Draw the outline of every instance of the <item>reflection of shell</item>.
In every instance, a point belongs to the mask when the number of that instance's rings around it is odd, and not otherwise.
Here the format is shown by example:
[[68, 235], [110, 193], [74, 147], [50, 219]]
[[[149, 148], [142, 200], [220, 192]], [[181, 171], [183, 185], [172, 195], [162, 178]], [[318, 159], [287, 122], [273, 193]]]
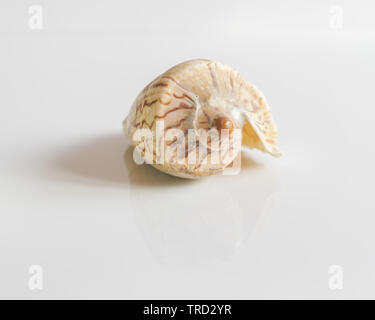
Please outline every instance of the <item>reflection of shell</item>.
[[[236, 139], [242, 139], [242, 145], [251, 148], [256, 148], [275, 156], [280, 155], [277, 144], [277, 134], [275, 126], [264, 97], [260, 91], [252, 85], [233, 69], [223, 64], [201, 59], [182, 63], [170, 69], [146, 86], [136, 99], [127, 118], [124, 122], [124, 129], [143, 158], [160, 170], [173, 175], [188, 178], [192, 178], [219, 173], [232, 162], [240, 150], [236, 146]], [[163, 120], [163, 137], [173, 137], [173, 139], [156, 141], [157, 120]], [[153, 134], [148, 138], [138, 139], [138, 129], [147, 129]], [[204, 139], [202, 133], [215, 131], [219, 134]], [[188, 139], [189, 128], [195, 133], [194, 140]], [[157, 145], [162, 145], [163, 162]], [[222, 129], [226, 129], [227, 138], [220, 134]], [[219, 155], [220, 162], [213, 162], [214, 157]], [[239, 129], [240, 135], [236, 136], [233, 129]]]
[[[164, 267], [174, 269], [188, 269], [205, 266], [221, 261], [230, 261], [245, 248], [244, 255], [248, 255], [248, 243], [262, 215], [267, 212], [269, 197], [278, 190], [277, 181], [273, 173], [266, 168], [255, 163], [243, 153], [241, 162], [249, 169], [240, 176], [213, 177], [214, 182], [205, 180], [195, 181], [184, 181], [180, 179], [174, 179], [155, 170], [146, 165], [136, 165], [132, 158], [133, 151], [130, 147], [124, 154], [125, 163], [129, 180], [130, 203], [134, 212], [134, 219], [146, 244], [155, 260]], [[249, 193], [252, 198], [249, 202]]]

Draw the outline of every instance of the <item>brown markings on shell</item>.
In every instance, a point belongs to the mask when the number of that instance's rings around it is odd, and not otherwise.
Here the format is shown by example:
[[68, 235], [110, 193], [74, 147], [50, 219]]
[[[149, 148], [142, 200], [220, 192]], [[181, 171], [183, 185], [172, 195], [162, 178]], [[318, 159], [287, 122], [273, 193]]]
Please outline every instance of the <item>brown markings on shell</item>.
[[186, 98], [190, 100], [190, 101], [194, 103], [195, 101], [190, 97], [186, 94], [184, 93], [180, 96], [179, 96], [174, 93], [173, 92], [173, 97], [177, 99], [181, 99]]
[[170, 129], [179, 127], [182, 123], [183, 122], [189, 118], [189, 116], [188, 116], [186, 117], [185, 117], [179, 120], [176, 125], [172, 125], [165, 128], [165, 131]]
[[190, 106], [187, 104], [183, 102], [181, 102], [179, 106], [171, 109], [167, 111], [162, 115], [155, 115], [154, 118], [156, 118], [160, 119], [164, 118], [170, 113], [178, 110], [185, 109], [194, 109], [194, 106]]
[[168, 83], [159, 82], [161, 83], [157, 83], [151, 86], [152, 88], [161, 87], [168, 87], [169, 86]]
[[[185, 144], [188, 144], [185, 148], [185, 159], [189, 153], [195, 149], [198, 151], [198, 162], [194, 167], [194, 171], [200, 168], [205, 160], [207, 158], [213, 153], [212, 149], [208, 146], [207, 150], [201, 151], [199, 147], [200, 141], [196, 138], [195, 145], [189, 146], [186, 136], [188, 132], [188, 128], [178, 137], [174, 137], [172, 141], [165, 142], [168, 146], [172, 146], [185, 138]], [[172, 95], [168, 92], [161, 92], [176, 99], [184, 99], [189, 100], [189, 104], [182, 102], [176, 107], [170, 109], [161, 115], [154, 115], [154, 120], [164, 118], [171, 113], [183, 109], [192, 109], [196, 108], [196, 102], [192, 97], [185, 93], [178, 94], [173, 91]], [[143, 103], [138, 104], [137, 112], [143, 112], [144, 107], [149, 107], [158, 102], [163, 105], [170, 105], [172, 100], [164, 101], [159, 98], [151, 101], [147, 101], [147, 94], [146, 92], [143, 98]], [[220, 89], [215, 74], [214, 65], [208, 63], [208, 65], [213, 83], [216, 89]], [[165, 131], [179, 126], [190, 117], [190, 115], [180, 119], [175, 125], [164, 128]], [[160, 82], [148, 87], [148, 90], [159, 87], [168, 87], [168, 83]], [[184, 88], [171, 76], [162, 76], [161, 79], [167, 79], [176, 83], [179, 88], [188, 91], [188, 90]], [[203, 114], [207, 121], [200, 121], [201, 124], [205, 123], [210, 124], [210, 116], [202, 109]], [[232, 75], [230, 78], [232, 90], [234, 90], [234, 85]], [[144, 119], [140, 124], [142, 125], [147, 124]], [[220, 168], [217, 169], [213, 168], [212, 171], [220, 171]], [[151, 127], [155, 121], [152, 121]], [[221, 141], [219, 143], [221, 147]]]
[[159, 99], [155, 99], [150, 102], [147, 102], [147, 100], [143, 101], [145, 102], [143, 103], [140, 111], [143, 112], [144, 107], [150, 106], [158, 102], [163, 105], [169, 105], [171, 102], [171, 100], [170, 100], [166, 102], [162, 101], [162, 99], [158, 98]]
[[[163, 87], [168, 88], [169, 84], [164, 82], [165, 80], [169, 80], [177, 84], [177, 86], [185, 90], [175, 79], [171, 76], [166, 75], [157, 80], [160, 81], [153, 84], [151, 82], [142, 92], [145, 96], [139, 100], [143, 101], [137, 105], [136, 110], [136, 114], [143, 113], [144, 107], [150, 107], [158, 102], [162, 105], [167, 106], [171, 104], [172, 100], [167, 101], [163, 101], [161, 98], [155, 99], [151, 101], [147, 101], [147, 95], [151, 93], [149, 92], [152, 88]], [[153, 119], [160, 119], [164, 118], [169, 114], [175, 111], [182, 109], [193, 109], [195, 106], [195, 102], [190, 96], [183, 92], [181, 96], [173, 92], [173, 97], [177, 99], [188, 99], [194, 105], [190, 106], [184, 102], [180, 103], [178, 107], [173, 108], [169, 110], [163, 115], [155, 115]], [[133, 125], [134, 127], [138, 127], [142, 126], [148, 123], [144, 120], [137, 124], [134, 118]], [[170, 92], [166, 91], [161, 93], [171, 97], [172, 95]], [[180, 120], [177, 126], [181, 125], [181, 124], [186, 118]], [[153, 120], [149, 127], [151, 128], [155, 122]], [[172, 128], [171, 126], [165, 129], [166, 130]]]

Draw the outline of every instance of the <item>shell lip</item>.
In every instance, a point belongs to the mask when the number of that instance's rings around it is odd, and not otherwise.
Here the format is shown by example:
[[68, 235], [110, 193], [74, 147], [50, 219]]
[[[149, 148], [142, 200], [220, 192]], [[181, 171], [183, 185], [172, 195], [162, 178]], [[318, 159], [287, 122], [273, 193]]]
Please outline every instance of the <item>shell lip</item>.
[[246, 119], [247, 121], [255, 132], [264, 149], [264, 151], [271, 155], [272, 156], [276, 157], [280, 157], [282, 156], [282, 152], [279, 149], [276, 141], [276, 144], [267, 143], [264, 138], [263, 136], [264, 136], [253, 122], [251, 118], [248, 114], [245, 114]]

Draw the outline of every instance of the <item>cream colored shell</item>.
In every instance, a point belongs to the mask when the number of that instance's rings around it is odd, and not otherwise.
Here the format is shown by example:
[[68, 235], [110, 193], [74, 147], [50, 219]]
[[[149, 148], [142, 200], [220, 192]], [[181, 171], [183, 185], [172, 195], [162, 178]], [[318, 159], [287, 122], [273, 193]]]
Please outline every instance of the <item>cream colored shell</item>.
[[[158, 169], [169, 174], [185, 178], [195, 178], [219, 173], [231, 164], [240, 151], [232, 142], [235, 140], [223, 140], [221, 134], [217, 136], [220, 151], [215, 147], [215, 137], [208, 141], [203, 139], [201, 133], [210, 129], [217, 127], [218, 119], [227, 119], [241, 134], [242, 147], [255, 148], [275, 156], [279, 156], [276, 127], [263, 94], [236, 71], [221, 63], [203, 59], [199, 59], [184, 62], [173, 67], [158, 77], [143, 89], [136, 99], [132, 106], [129, 114], [124, 121], [124, 131], [138, 151], [141, 157]], [[156, 140], [157, 121], [163, 121], [163, 137], [172, 136], [174, 140]], [[143, 129], [152, 132], [152, 139], [139, 138], [139, 133]], [[188, 140], [189, 129], [194, 131], [196, 135], [192, 141]], [[212, 160], [215, 153], [220, 153], [221, 157], [219, 163]], [[178, 132], [182, 133], [174, 137], [171, 133]], [[189, 159], [195, 159], [195, 163], [190, 163]]]

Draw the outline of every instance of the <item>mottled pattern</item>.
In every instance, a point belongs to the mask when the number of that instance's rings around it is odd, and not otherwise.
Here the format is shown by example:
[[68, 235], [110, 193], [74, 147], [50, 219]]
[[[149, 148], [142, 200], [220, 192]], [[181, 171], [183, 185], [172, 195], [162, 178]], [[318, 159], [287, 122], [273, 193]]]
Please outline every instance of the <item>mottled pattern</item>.
[[[233, 143], [226, 141], [219, 135], [205, 143], [199, 129], [215, 129], [215, 119], [223, 117], [233, 124], [233, 128], [241, 129], [243, 145], [252, 148], [256, 148], [276, 156], [280, 154], [277, 145], [277, 134], [275, 126], [264, 97], [261, 92], [241, 76], [238, 72], [223, 64], [202, 59], [185, 62], [175, 66], [158, 77], [142, 90], [136, 99], [127, 118], [124, 122], [125, 132], [148, 163], [152, 163], [156, 168], [169, 174], [187, 178], [194, 178], [218, 173], [231, 163], [239, 151], [233, 149]], [[177, 128], [181, 130], [183, 136], [176, 136], [171, 140], [164, 142], [165, 157], [163, 164], [157, 164], [161, 157], [156, 151], [157, 142], [155, 136], [157, 120], [164, 120], [164, 133], [167, 137]], [[134, 134], [136, 129], [150, 129], [154, 138], [136, 141]], [[220, 163], [213, 163], [209, 159], [219, 152], [217, 144], [223, 152]], [[195, 164], [188, 163], [189, 154], [198, 149], [205, 149], [198, 152]], [[194, 129], [197, 135], [195, 140], [188, 143], [188, 129]], [[147, 158], [146, 150], [153, 149], [152, 156]], [[185, 141], [185, 150], [181, 151], [181, 145]]]

